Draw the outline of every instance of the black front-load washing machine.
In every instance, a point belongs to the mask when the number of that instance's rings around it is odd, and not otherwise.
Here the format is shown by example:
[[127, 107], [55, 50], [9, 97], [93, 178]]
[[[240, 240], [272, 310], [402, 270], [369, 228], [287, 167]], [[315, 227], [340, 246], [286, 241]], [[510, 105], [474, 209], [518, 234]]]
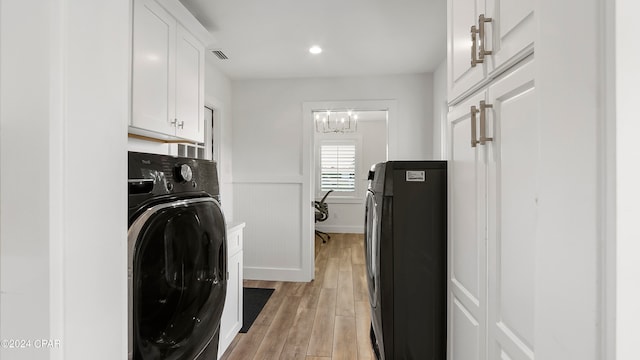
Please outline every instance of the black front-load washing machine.
[[227, 288], [226, 241], [226, 227], [223, 213], [219, 203], [219, 189], [215, 162], [210, 161], [140, 153], [128, 152], [129, 223], [128, 234], [129, 359], [139, 360], [158, 359], [194, 360], [217, 359], [220, 322]]

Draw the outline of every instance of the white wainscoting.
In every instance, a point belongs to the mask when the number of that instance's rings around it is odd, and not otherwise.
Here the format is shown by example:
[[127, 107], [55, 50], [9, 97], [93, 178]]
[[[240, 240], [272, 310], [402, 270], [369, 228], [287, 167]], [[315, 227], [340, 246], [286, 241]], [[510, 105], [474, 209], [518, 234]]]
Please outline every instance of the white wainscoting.
[[308, 236], [303, 234], [302, 224], [303, 209], [301, 208], [303, 183], [302, 176], [276, 176], [256, 176], [253, 181], [243, 176], [237, 176], [235, 181], [233, 190], [235, 217], [246, 222], [244, 237], [244, 278], [256, 280], [309, 281], [308, 276], [303, 270], [303, 262], [309, 245], [305, 246], [304, 241], [309, 242]]

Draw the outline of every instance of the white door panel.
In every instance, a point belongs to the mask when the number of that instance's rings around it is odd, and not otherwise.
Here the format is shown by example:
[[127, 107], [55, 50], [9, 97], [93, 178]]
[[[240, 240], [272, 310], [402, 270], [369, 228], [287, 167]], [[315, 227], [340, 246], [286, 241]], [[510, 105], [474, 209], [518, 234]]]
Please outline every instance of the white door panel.
[[534, 0], [487, 0], [486, 15], [493, 20], [485, 25], [486, 32], [487, 50], [494, 52], [488, 58], [489, 75], [494, 72], [501, 72], [513, 63], [520, 60], [533, 51], [533, 45], [535, 37], [534, 8]]
[[481, 325], [465, 307], [458, 301], [454, 298], [452, 310], [452, 321], [450, 326], [449, 337], [455, 336], [454, 346], [450, 347], [450, 360], [479, 360], [485, 358], [481, 356], [481, 344], [484, 340], [481, 336], [482, 330]]
[[178, 126], [176, 128], [176, 135], [188, 139], [194, 140], [200, 142], [204, 142], [204, 87], [203, 83], [204, 75], [204, 48], [197, 40], [197, 39], [181, 26], [178, 26], [176, 45], [176, 118]]
[[500, 351], [499, 359], [504, 360], [511, 360], [514, 359], [510, 356], [504, 351]]
[[533, 7], [534, 3], [533, 0], [510, 0], [508, 1], [500, 1], [500, 7], [499, 16], [501, 24], [499, 36], [503, 38], [521, 23], [526, 18], [533, 12]]
[[486, 320], [486, 186], [486, 156], [483, 147], [471, 147], [471, 104], [478, 104], [480, 100], [484, 100], [484, 92], [454, 107], [448, 116], [449, 162], [449, 303], [450, 309], [459, 309], [461, 313], [450, 314], [449, 323], [451, 327], [449, 349], [463, 355], [454, 358], [464, 359], [468, 356], [466, 348], [472, 344], [477, 344], [473, 351], [477, 359], [484, 359], [486, 336], [485, 328]]
[[154, 1], [135, 1], [134, 6], [133, 42], [132, 99], [132, 126], [169, 134], [174, 134], [174, 127], [171, 123], [171, 118], [174, 114], [173, 101], [173, 85], [175, 80], [174, 65], [175, 28], [177, 24], [174, 18], [163, 9]]
[[242, 251], [239, 251], [228, 257], [228, 262], [227, 266], [229, 275], [227, 286], [224, 309], [221, 318], [218, 358], [222, 356], [235, 337], [242, 326], [243, 316], [243, 305], [242, 301], [243, 297], [242, 279], [243, 275]]
[[478, 207], [476, 190], [478, 171], [476, 161], [477, 152], [471, 150], [468, 139], [470, 133], [469, 118], [452, 122], [453, 144], [452, 154], [454, 160], [451, 165], [452, 177], [452, 190], [451, 194], [453, 211], [455, 215], [451, 218], [452, 230], [451, 243], [453, 251], [456, 256], [452, 262], [452, 278], [463, 288], [473, 296], [476, 302], [479, 297], [479, 287], [478, 270], [480, 263], [479, 249], [480, 243], [477, 236], [478, 220], [474, 211], [465, 211], [467, 207], [474, 208]]
[[452, 100], [458, 97], [466, 90], [483, 80], [486, 75], [486, 64], [479, 64], [473, 68], [471, 65], [471, 49], [472, 45], [470, 29], [472, 25], [477, 24], [478, 15], [484, 12], [484, 0], [449, 0], [448, 5], [448, 55], [447, 59], [448, 63], [448, 99]]
[[488, 101], [493, 107], [487, 110], [487, 125], [494, 140], [486, 145], [489, 152], [488, 221], [489, 295], [489, 353], [496, 357], [506, 349], [509, 356], [515, 360], [534, 359], [534, 309], [535, 287], [534, 281], [538, 191], [537, 179], [540, 151], [540, 138], [534, 79], [533, 62], [529, 62], [497, 82], [488, 89]]

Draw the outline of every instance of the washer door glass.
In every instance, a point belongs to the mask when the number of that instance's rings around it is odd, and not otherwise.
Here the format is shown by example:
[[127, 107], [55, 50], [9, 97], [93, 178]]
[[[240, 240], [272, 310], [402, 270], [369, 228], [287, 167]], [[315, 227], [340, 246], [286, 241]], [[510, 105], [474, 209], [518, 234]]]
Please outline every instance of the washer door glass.
[[369, 292], [369, 300], [372, 307], [377, 307], [379, 272], [379, 230], [378, 211], [374, 193], [368, 190], [366, 197], [365, 222], [365, 254], [367, 273], [367, 280]]
[[211, 198], [187, 200], [153, 208], [148, 211], [158, 208], [145, 222], [138, 235], [133, 250], [132, 312], [133, 350], [133, 359], [193, 359], [206, 347], [218, 330], [226, 291], [226, 255], [225, 222], [219, 204]]

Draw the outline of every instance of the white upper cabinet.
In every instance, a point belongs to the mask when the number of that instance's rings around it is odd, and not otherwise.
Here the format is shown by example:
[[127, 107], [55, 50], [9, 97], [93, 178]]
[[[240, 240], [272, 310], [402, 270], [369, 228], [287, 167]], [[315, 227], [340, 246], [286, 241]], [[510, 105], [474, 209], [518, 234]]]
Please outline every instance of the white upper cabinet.
[[534, 0], [448, 0], [448, 96], [449, 102], [454, 103], [474, 92], [513, 65], [533, 52], [533, 44], [535, 35], [534, 10]]
[[195, 142], [204, 142], [204, 60], [205, 44], [212, 42], [207, 38], [208, 33], [178, 1], [170, 0], [135, 0], [133, 21], [132, 102], [132, 114], [129, 132], [165, 140], [184, 139]]
[[477, 27], [477, 22], [480, 14], [484, 14], [485, 4], [485, 0], [448, 0], [448, 17], [447, 28], [448, 34], [447, 38], [448, 98], [450, 102], [457, 98], [463, 93], [470, 89], [475, 85], [480, 83], [487, 76], [487, 68], [486, 63], [478, 64], [474, 66], [471, 65], [473, 44], [471, 32], [471, 26]]
[[176, 20], [154, 1], [141, 1], [135, 1], [134, 10], [135, 18], [133, 26], [133, 60], [132, 83], [132, 126], [164, 134], [175, 134], [175, 127], [171, 122], [175, 113], [175, 103], [169, 100], [175, 97], [175, 42]]

